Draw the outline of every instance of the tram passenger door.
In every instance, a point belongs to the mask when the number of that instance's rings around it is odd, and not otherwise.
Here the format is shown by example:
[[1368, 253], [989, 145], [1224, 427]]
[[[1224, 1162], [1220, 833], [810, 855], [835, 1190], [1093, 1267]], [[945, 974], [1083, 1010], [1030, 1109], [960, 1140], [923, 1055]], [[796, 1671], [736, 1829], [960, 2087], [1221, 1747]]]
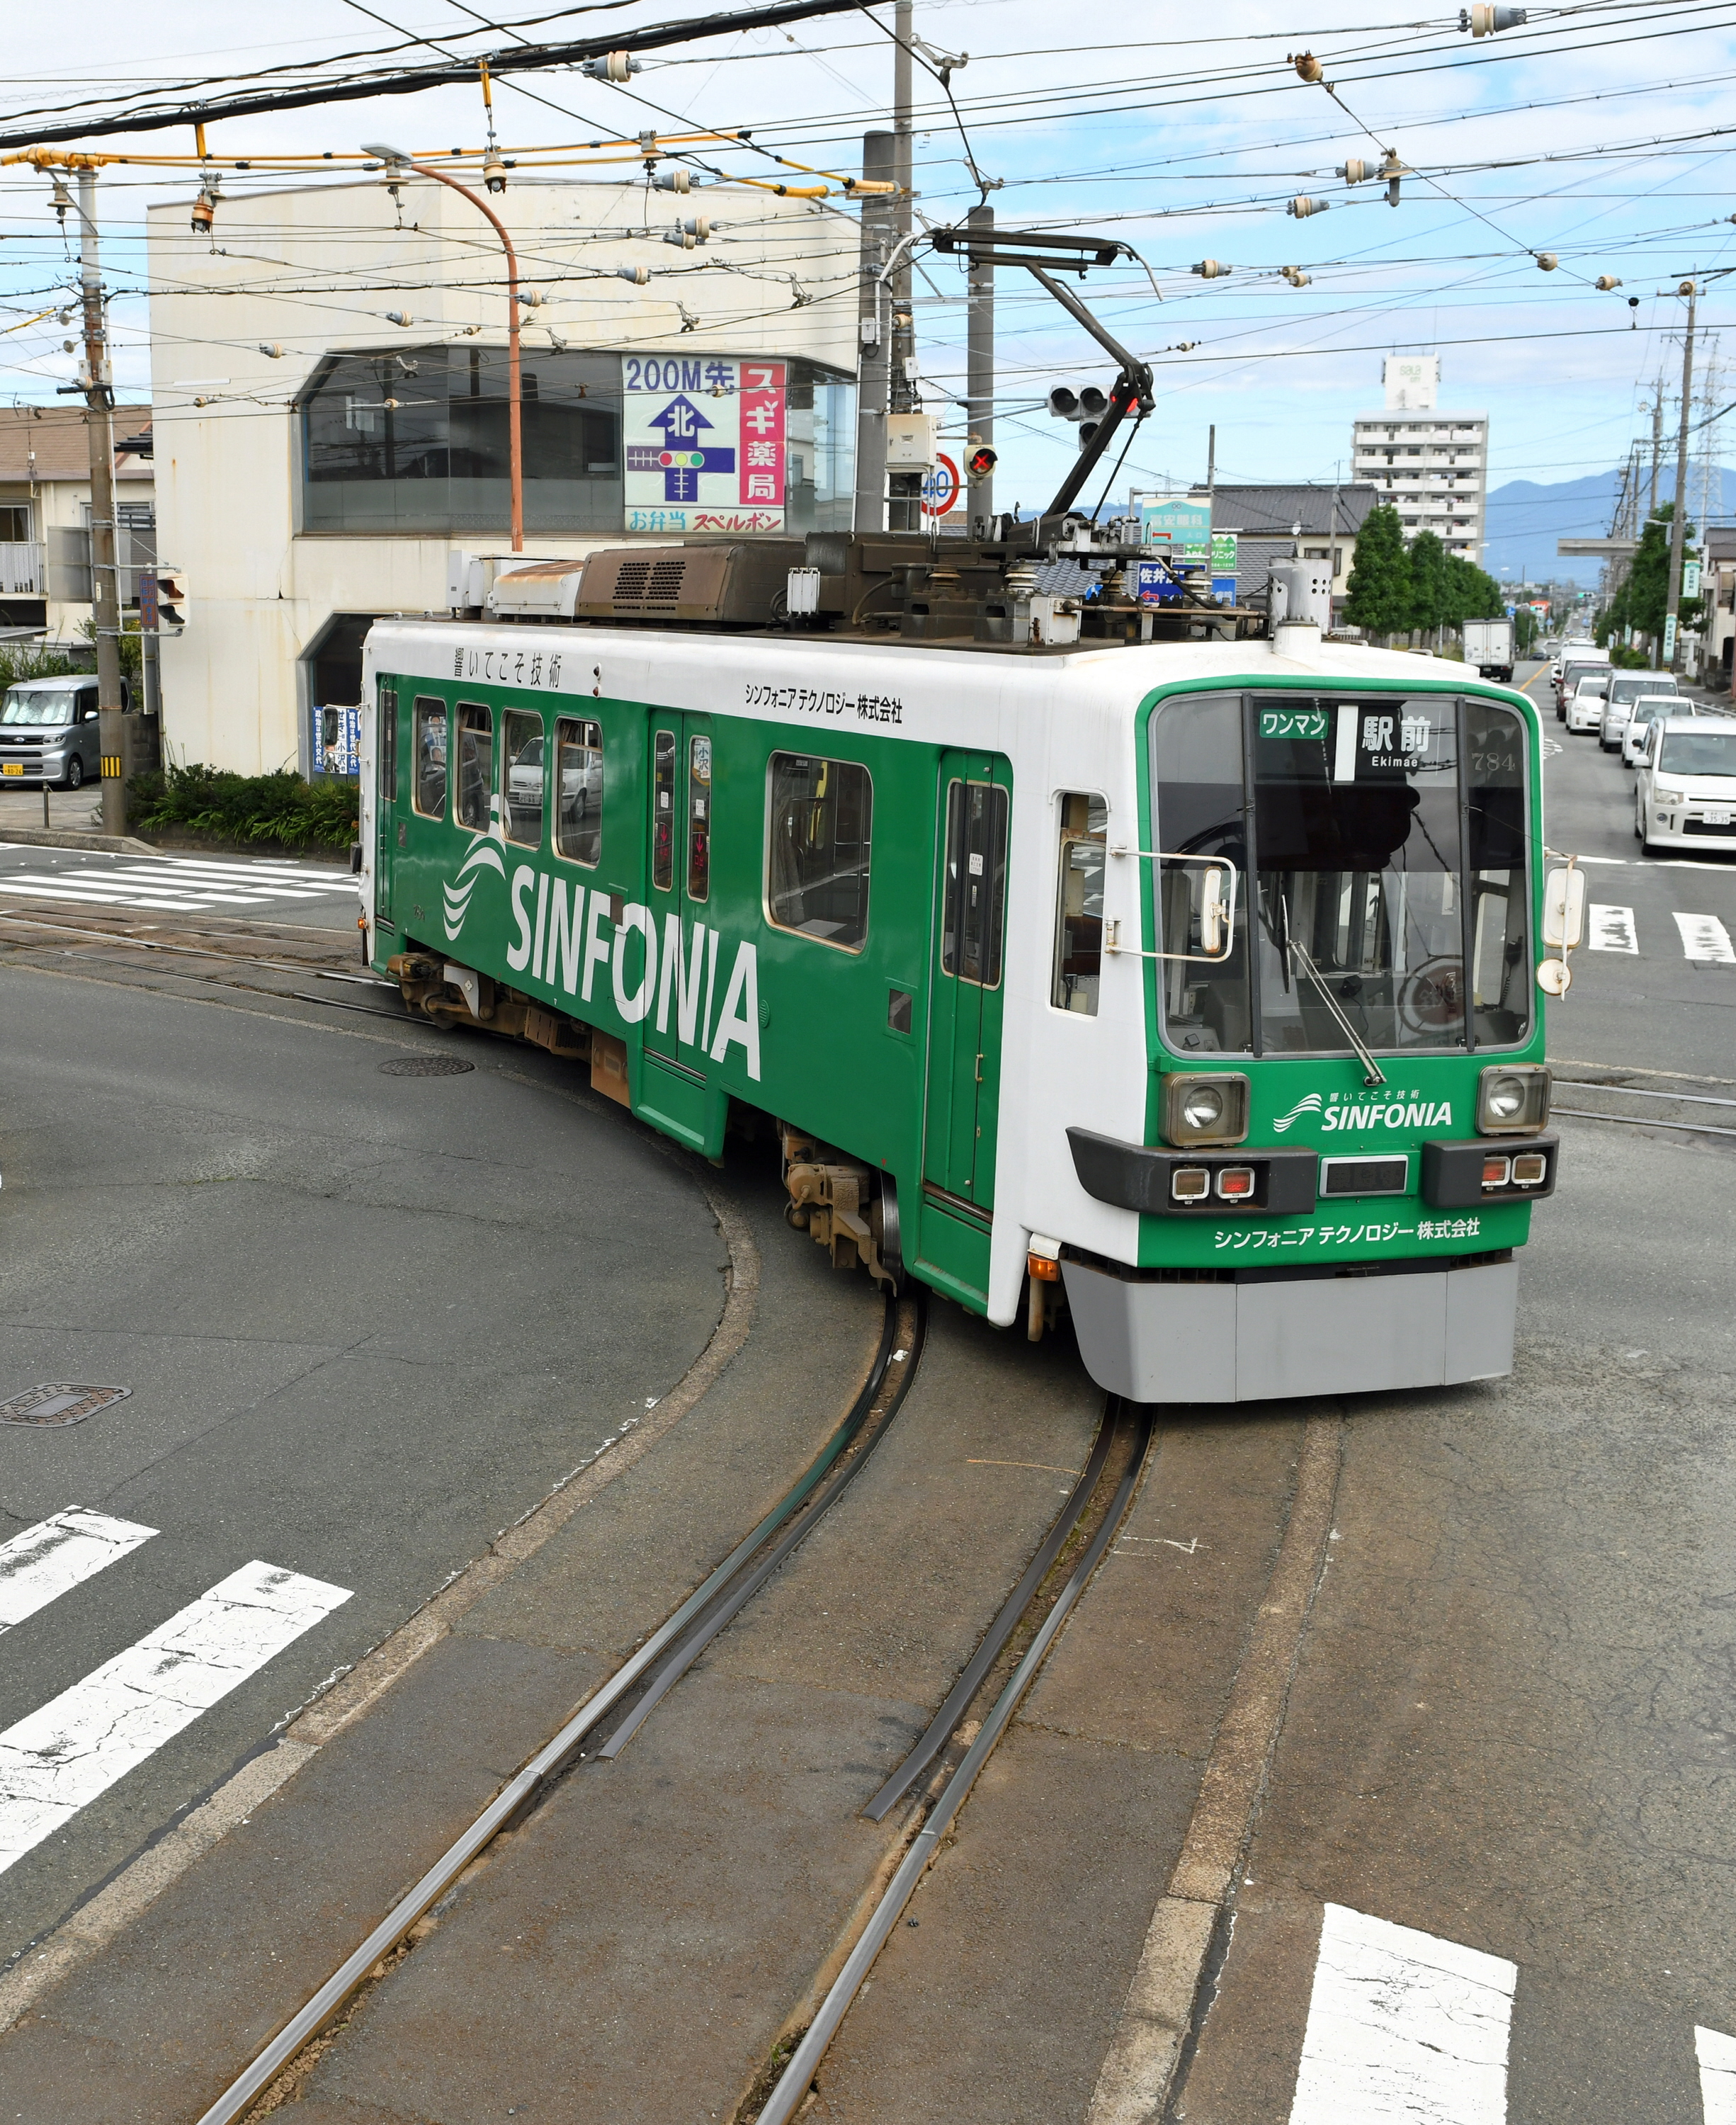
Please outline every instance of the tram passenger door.
[[[656, 714], [651, 722], [650, 907], [656, 930], [658, 982], [643, 1028], [646, 1050], [687, 1071], [703, 1074], [707, 1032], [719, 998], [708, 995], [715, 985], [716, 938], [713, 927], [711, 869], [713, 785], [712, 723], [708, 715]], [[679, 946], [674, 949], [670, 916], [679, 922]]]
[[378, 686], [375, 728], [374, 818], [375, 825], [374, 912], [376, 920], [395, 926], [393, 893], [393, 866], [399, 826], [397, 809], [398, 694], [394, 689]]
[[935, 909], [924, 1173], [926, 1182], [986, 1211], [993, 1203], [1004, 970], [1004, 907], [1011, 772], [1005, 759], [986, 753], [952, 752], [942, 755], [939, 792], [940, 834]]

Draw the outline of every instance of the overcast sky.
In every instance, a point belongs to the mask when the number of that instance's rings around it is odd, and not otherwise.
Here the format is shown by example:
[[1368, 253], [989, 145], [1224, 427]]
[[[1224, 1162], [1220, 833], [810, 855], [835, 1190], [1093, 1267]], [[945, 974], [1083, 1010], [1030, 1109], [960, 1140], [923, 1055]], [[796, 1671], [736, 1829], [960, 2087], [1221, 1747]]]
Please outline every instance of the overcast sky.
[[[1084, 291], [1118, 336], [1156, 364], [1158, 407], [1131, 450], [1117, 490], [1202, 478], [1212, 423], [1222, 481], [1329, 480], [1348, 464], [1352, 417], [1380, 402], [1382, 352], [1439, 348], [1445, 406], [1489, 415], [1494, 478], [1557, 482], [1607, 469], [1624, 456], [1658, 370], [1680, 371], [1678, 276], [1736, 265], [1729, 84], [1736, 74], [1736, 6], [1594, 4], [1531, 12], [1527, 28], [1479, 40], [1457, 32], [1457, 7], [1419, 20], [1362, 0], [1323, 0], [1316, 21], [1265, 2], [1175, 12], [1177, 41], [1116, 44], [1110, 12], [1062, 16], [1033, 0], [930, 0], [916, 10], [918, 34], [970, 63], [951, 77], [957, 122], [932, 74], [918, 73], [916, 167], [922, 214], [944, 224], [976, 200], [972, 157], [1003, 223], [1105, 229], [1135, 246], [1158, 285], [1131, 266], [1094, 276]], [[652, 58], [626, 92], [562, 72], [501, 80], [496, 118], [508, 149], [674, 126], [754, 127], [764, 148], [837, 172], [859, 168], [863, 130], [887, 123], [892, 74], [889, 7], [704, 40]], [[514, 41], [446, 0], [364, 10], [350, 0], [305, 0], [295, 11], [187, 0], [167, 12], [89, 0], [73, 19], [41, 7], [12, 15], [0, 127], [15, 135], [95, 98], [326, 59], [423, 36], [466, 55]], [[1049, 384], [1111, 380], [1108, 364], [1037, 289], [1003, 273], [999, 318], [1000, 502], [1040, 503], [1064, 471], [1073, 436], [1040, 410]], [[343, 152], [383, 134], [413, 148], [481, 142], [480, 96], [468, 86], [227, 122], [211, 134], [219, 154]], [[16, 325], [63, 297], [70, 283], [44, 176], [14, 167], [0, 172], [0, 323]], [[125, 394], [144, 395], [144, 272], [139, 237], [148, 200], [194, 195], [191, 177], [123, 171], [101, 182]], [[919, 285], [921, 359], [936, 389], [959, 384], [965, 321], [958, 269], [936, 259]], [[76, 367], [53, 317], [0, 338], [0, 389], [18, 399], [50, 398]], [[666, 3], [492, 17], [525, 37], [609, 35], [680, 12]], [[1707, 366], [1725, 332], [1729, 389], [1709, 375], [1714, 407], [1736, 398], [1735, 282], [1713, 279], [1700, 308]], [[1396, 211], [1374, 183], [1348, 186], [1335, 167], [1390, 146], [1409, 169]], [[98, 144], [186, 153], [186, 129]], [[1301, 82], [1286, 56], [1307, 45], [1338, 94]], [[717, 167], [764, 176], [764, 157], [732, 148]], [[1284, 209], [1297, 196], [1328, 200], [1330, 211], [1298, 219]], [[1208, 256], [1234, 269], [1208, 282], [1189, 270]], [[1076, 22], [1080, 42], [1056, 45], [1059, 21]], [[1286, 265], [1310, 276], [1301, 289], [1277, 276]]]

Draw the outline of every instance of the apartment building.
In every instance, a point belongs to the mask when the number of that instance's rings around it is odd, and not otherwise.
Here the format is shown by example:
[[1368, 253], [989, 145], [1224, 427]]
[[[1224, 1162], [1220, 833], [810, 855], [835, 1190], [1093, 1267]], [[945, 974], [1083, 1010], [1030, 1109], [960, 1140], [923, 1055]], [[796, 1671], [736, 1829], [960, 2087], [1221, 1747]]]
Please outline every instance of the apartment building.
[[[49, 646], [78, 646], [92, 612], [91, 496], [87, 415], [84, 408], [24, 404], [0, 408], [0, 629], [11, 636], [42, 636]], [[154, 566], [154, 479], [150, 408], [125, 403], [113, 409], [117, 538], [122, 605], [136, 609], [138, 572]]]
[[1385, 405], [1381, 411], [1357, 417], [1353, 426], [1353, 478], [1374, 487], [1380, 502], [1396, 507], [1408, 541], [1424, 529], [1434, 531], [1448, 550], [1478, 564], [1484, 541], [1488, 470], [1488, 419], [1486, 414], [1446, 411], [1438, 408], [1439, 357], [1431, 355], [1388, 357], [1384, 367]]

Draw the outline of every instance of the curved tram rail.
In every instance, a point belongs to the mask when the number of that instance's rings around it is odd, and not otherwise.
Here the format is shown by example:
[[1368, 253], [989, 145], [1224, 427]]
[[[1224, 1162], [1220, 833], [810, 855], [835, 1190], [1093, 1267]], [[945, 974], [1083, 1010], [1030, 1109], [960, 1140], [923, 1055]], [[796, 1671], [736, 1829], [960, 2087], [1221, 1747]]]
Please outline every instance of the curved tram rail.
[[[1580, 1063], [1555, 1067], [1553, 1075], [1554, 1087], [1578, 1097], [1591, 1095], [1597, 1105], [1568, 1106], [1553, 1100], [1553, 1114], [1681, 1133], [1736, 1138], [1736, 1098], [1688, 1087], [1730, 1086], [1733, 1081]], [[1565, 1076], [1563, 1068], [1602, 1070], [1602, 1075]], [[1656, 1081], [1643, 1086], [1629, 1081], [1639, 1076]], [[1637, 1110], [1625, 1110], [1624, 1102], [1644, 1102]], [[1723, 1110], [1702, 1118], [1695, 1110]]]
[[624, 1704], [629, 1708], [597, 1754], [612, 1758], [701, 1651], [810, 1534], [865, 1463], [900, 1408], [920, 1359], [924, 1332], [924, 1301], [920, 1291], [887, 1299], [880, 1345], [863, 1388], [818, 1455], [782, 1498], [656, 1632], [605, 1682], [529, 1761], [202, 2116], [198, 2125], [233, 2125], [301, 2050], [332, 2021], [383, 1957], [395, 1948], [499, 1833], [533, 1804], [541, 1790], [582, 1756], [581, 1745]]

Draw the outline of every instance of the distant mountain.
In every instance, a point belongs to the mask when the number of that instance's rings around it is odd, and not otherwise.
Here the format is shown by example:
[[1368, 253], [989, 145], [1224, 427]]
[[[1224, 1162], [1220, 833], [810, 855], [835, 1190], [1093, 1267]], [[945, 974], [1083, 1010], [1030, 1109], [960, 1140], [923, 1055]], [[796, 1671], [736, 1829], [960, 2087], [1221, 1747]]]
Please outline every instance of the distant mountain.
[[[1511, 577], [1523, 573], [1531, 580], [1568, 579], [1588, 586], [1596, 584], [1602, 563], [1593, 557], [1556, 558], [1556, 540], [1561, 537], [1595, 537], [1607, 535], [1621, 477], [1619, 471], [1614, 470], [1550, 485], [1517, 479], [1492, 491], [1488, 497], [1484, 563], [1492, 574]], [[1722, 484], [1712, 512], [1715, 521], [1736, 514], [1736, 472], [1720, 467], [1717, 477]], [[1659, 500], [1670, 499], [1675, 486], [1672, 461], [1659, 472]], [[1700, 483], [1696, 474], [1690, 478], [1689, 494], [1697, 499]]]

